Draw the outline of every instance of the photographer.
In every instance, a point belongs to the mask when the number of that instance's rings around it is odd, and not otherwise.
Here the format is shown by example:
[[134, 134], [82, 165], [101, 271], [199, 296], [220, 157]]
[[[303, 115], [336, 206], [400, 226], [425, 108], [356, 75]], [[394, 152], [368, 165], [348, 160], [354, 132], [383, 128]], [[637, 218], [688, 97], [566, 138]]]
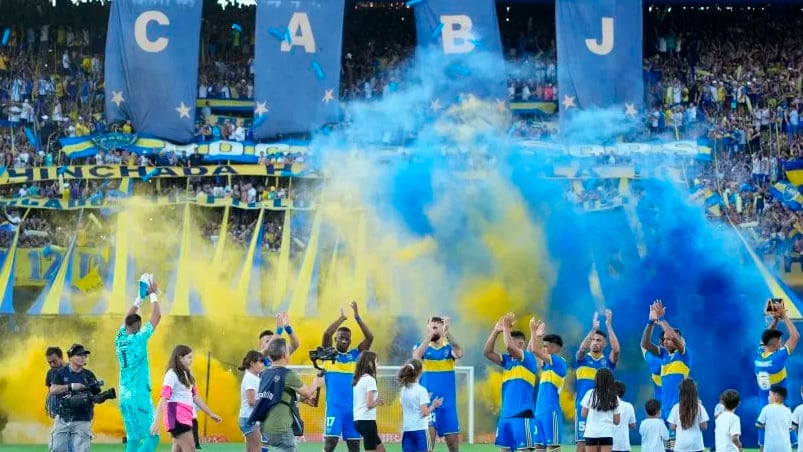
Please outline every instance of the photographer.
[[[83, 394], [95, 395], [100, 393], [100, 385], [94, 374], [85, 367], [89, 352], [80, 344], [73, 344], [67, 351], [69, 364], [59, 369], [54, 376], [50, 389], [50, 395], [61, 397], [61, 404], [51, 434], [51, 443], [54, 452], [88, 452], [90, 448], [91, 431], [90, 430], [94, 405], [92, 398], [84, 399]], [[73, 397], [89, 401], [78, 406], [64, 401]]]
[[[289, 352], [286, 340], [282, 338], [275, 338], [268, 345], [268, 357], [271, 361], [271, 367], [262, 372], [257, 403], [247, 423], [261, 423], [261, 430], [268, 438], [267, 445], [273, 452], [296, 452], [296, 430], [300, 427], [296, 402], [298, 396], [303, 399], [309, 399], [315, 396], [316, 391], [323, 383], [323, 378], [319, 376], [314, 379], [310, 385], [304, 384], [296, 372], [287, 368]], [[279, 398], [275, 398], [270, 395], [278, 393], [282, 394]]]

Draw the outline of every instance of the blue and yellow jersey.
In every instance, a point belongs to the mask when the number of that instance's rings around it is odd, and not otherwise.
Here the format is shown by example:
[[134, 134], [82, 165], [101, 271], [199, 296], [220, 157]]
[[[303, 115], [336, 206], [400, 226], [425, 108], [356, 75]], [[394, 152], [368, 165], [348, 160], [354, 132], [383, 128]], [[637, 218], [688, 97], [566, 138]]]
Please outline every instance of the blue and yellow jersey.
[[531, 352], [524, 350], [522, 360], [512, 358], [510, 354], [501, 354], [502, 360], [501, 367], [504, 369], [502, 375], [501, 402], [501, 417], [533, 417], [535, 412], [535, 389], [538, 367], [535, 355]]
[[325, 368], [326, 402], [326, 406], [337, 406], [347, 408], [353, 408], [353, 399], [352, 382], [357, 360], [360, 354], [359, 350], [355, 348], [345, 353], [339, 353], [335, 362], [327, 361], [320, 367]]
[[690, 348], [686, 345], [684, 354], [677, 350], [670, 354], [665, 348], [661, 348], [661, 359], [662, 403], [662, 417], [666, 420], [672, 408], [679, 401], [679, 385], [689, 375], [692, 364], [692, 354]]
[[760, 406], [765, 406], [768, 402], [769, 390], [771, 386], [776, 384], [786, 386], [786, 380], [787, 374], [785, 364], [790, 354], [786, 344], [782, 347], [774, 352], [766, 352], [761, 349], [757, 350], [754, 362], [754, 369], [760, 393]]
[[602, 353], [597, 354], [587, 353], [582, 360], [577, 360], [576, 365], [577, 365], [575, 373], [576, 377], [576, 382], [575, 386], [576, 392], [575, 405], [579, 407], [581, 400], [587, 391], [594, 388], [596, 374], [599, 369], [607, 368], [613, 371], [615, 368], [615, 363], [612, 362]]
[[426, 349], [422, 358], [423, 364], [423, 373], [420, 382], [431, 394], [432, 401], [439, 396], [444, 398], [442, 406], [447, 407], [456, 406], [455, 360], [452, 354], [453, 350], [451, 344], [439, 345], [435, 345], [430, 343]]
[[559, 395], [562, 390], [568, 367], [566, 360], [562, 356], [552, 353], [551, 358], [552, 363], [543, 362], [541, 365], [541, 370], [536, 402], [536, 416], [562, 410], [560, 407]]
[[662, 387], [661, 372], [662, 362], [661, 358], [647, 351], [646, 349], [642, 348], [642, 354], [645, 361], [646, 362], [651, 375], [651, 380], [653, 388], [653, 398], [659, 401], [662, 401]]
[[115, 348], [120, 369], [119, 388], [121, 399], [140, 397], [150, 398], [151, 384], [147, 348], [148, 341], [154, 331], [154, 327], [150, 322], [146, 322], [139, 332], [128, 334], [125, 326], [121, 326], [115, 338]]

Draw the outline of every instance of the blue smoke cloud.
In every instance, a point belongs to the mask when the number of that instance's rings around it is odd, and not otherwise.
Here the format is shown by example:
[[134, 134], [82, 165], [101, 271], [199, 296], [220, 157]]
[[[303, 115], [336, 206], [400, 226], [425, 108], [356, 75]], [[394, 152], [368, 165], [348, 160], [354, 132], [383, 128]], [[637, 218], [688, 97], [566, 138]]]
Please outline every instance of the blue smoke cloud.
[[[757, 415], [759, 406], [752, 362], [764, 324], [761, 310], [768, 293], [755, 265], [732, 230], [707, 221], [701, 206], [690, 203], [688, 188], [663, 180], [634, 180], [616, 205], [591, 212], [577, 207], [567, 200], [568, 181], [546, 177], [555, 159], [545, 155], [526, 155], [518, 152], [505, 133], [509, 120], [493, 101], [484, 102], [474, 99], [443, 114], [429, 108], [440, 87], [449, 84], [447, 65], [428, 53], [412, 62], [408, 78], [400, 81], [398, 91], [372, 103], [353, 103], [347, 107], [348, 126], [316, 138], [313, 144], [334, 176], [328, 191], [348, 194], [375, 213], [376, 229], [408, 244], [429, 236], [438, 246], [421, 264], [433, 274], [417, 282], [433, 288], [426, 312], [413, 313], [421, 319], [440, 311], [456, 316], [455, 325], [472, 317], [457, 292], [464, 278], [491, 274], [505, 263], [495, 258], [485, 232], [495, 227], [509, 227], [508, 242], [533, 258], [502, 284], [514, 286], [526, 278], [542, 278], [549, 288], [516, 313], [523, 318], [535, 313], [546, 317], [551, 330], [564, 335], [566, 357], [572, 356], [590, 325], [593, 312], [610, 307], [624, 353], [616, 375], [629, 387], [626, 398], [635, 404], [639, 420], [644, 417], [643, 402], [651, 396], [648, 371], [641, 357], [639, 342], [652, 300], [660, 297], [668, 307], [667, 320], [682, 332], [693, 355], [692, 377], [698, 381], [701, 397], [711, 416], [721, 390], [736, 388], [741, 392], [746, 444], [755, 444], [752, 416]], [[564, 140], [576, 144], [606, 144], [616, 137], [630, 134], [636, 125], [617, 111], [601, 110], [576, 114]], [[466, 364], [483, 364], [480, 351], [484, 334], [474, 334]], [[496, 77], [500, 74], [483, 72], [491, 56], [485, 55], [467, 67], [475, 77]], [[459, 179], [457, 172], [475, 167], [492, 168], [479, 180]], [[534, 225], [543, 232], [543, 241], [530, 234], [516, 234], [518, 224], [525, 231]], [[639, 163], [642, 168], [666, 164], [669, 157]], [[514, 206], [526, 212], [525, 219], [510, 215]], [[478, 333], [490, 328], [495, 319], [485, 318]], [[402, 299], [415, 289], [412, 284], [400, 288]], [[587, 190], [596, 188], [593, 181], [584, 182]], [[713, 439], [713, 429], [708, 429], [707, 442]]]

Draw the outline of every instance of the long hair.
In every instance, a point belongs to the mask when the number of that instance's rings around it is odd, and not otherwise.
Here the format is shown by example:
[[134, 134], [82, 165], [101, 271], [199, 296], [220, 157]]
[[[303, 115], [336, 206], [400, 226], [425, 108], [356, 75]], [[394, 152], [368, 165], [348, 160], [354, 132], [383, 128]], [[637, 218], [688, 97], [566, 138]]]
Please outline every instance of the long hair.
[[679, 384], [679, 415], [681, 423], [681, 427], [684, 429], [688, 429], [692, 427], [696, 421], [699, 413], [699, 398], [696, 383], [691, 378], [686, 378]]
[[244, 371], [248, 370], [253, 363], [263, 361], [264, 357], [262, 353], [258, 351], [254, 350], [249, 350], [246, 354], [243, 359], [241, 366], [239, 366], [237, 370]]
[[591, 407], [598, 411], [613, 411], [618, 405], [618, 396], [613, 374], [610, 369], [602, 368], [597, 371], [595, 378], [595, 385], [593, 394], [592, 394], [590, 403]]
[[167, 366], [168, 370], [171, 369], [175, 372], [180, 382], [184, 385], [189, 388], [195, 383], [195, 380], [191, 373], [190, 369], [185, 367], [179, 360], [192, 352], [191, 347], [181, 344], [175, 347], [172, 352]]
[[423, 369], [422, 361], [418, 359], [410, 359], [399, 370], [397, 378], [400, 384], [405, 387], [409, 387], [411, 384], [415, 383], [422, 373]]
[[376, 378], [376, 366], [377, 354], [367, 350], [360, 353], [355, 365], [355, 370], [352, 381], [352, 386], [356, 386], [361, 377], [366, 374]]

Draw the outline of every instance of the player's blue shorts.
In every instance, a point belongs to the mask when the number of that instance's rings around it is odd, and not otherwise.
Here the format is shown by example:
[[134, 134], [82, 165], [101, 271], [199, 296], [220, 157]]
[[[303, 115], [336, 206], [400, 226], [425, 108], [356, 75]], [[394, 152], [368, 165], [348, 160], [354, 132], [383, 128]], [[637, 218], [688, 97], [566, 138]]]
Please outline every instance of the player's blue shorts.
[[582, 407], [576, 407], [575, 416], [575, 442], [579, 442], [584, 441], [584, 434], [586, 422], [587, 418], [582, 416], [581, 413]]
[[402, 437], [402, 452], [425, 452], [429, 450], [428, 445], [428, 430], [418, 430], [416, 431], [404, 431]]
[[128, 397], [119, 399], [119, 406], [123, 420], [127, 439], [135, 441], [144, 439], [150, 436], [150, 428], [154, 420], [154, 411], [153, 406], [149, 397]]
[[353, 418], [353, 411], [351, 407], [336, 406], [331, 406], [327, 405], [325, 417], [325, 428], [324, 437], [341, 437], [345, 440], [359, 440], [363, 437], [357, 432]]
[[535, 445], [535, 420], [532, 418], [506, 418], [500, 417], [497, 425], [495, 445], [501, 448], [510, 450], [527, 449], [534, 449]]
[[442, 406], [435, 409], [430, 416], [430, 425], [434, 426], [438, 437], [443, 437], [449, 434], [456, 434], [460, 433], [460, 430], [456, 406]]
[[553, 411], [548, 413], [535, 416], [535, 444], [546, 446], [557, 446], [561, 444], [562, 418], [561, 414], [557, 411]]

